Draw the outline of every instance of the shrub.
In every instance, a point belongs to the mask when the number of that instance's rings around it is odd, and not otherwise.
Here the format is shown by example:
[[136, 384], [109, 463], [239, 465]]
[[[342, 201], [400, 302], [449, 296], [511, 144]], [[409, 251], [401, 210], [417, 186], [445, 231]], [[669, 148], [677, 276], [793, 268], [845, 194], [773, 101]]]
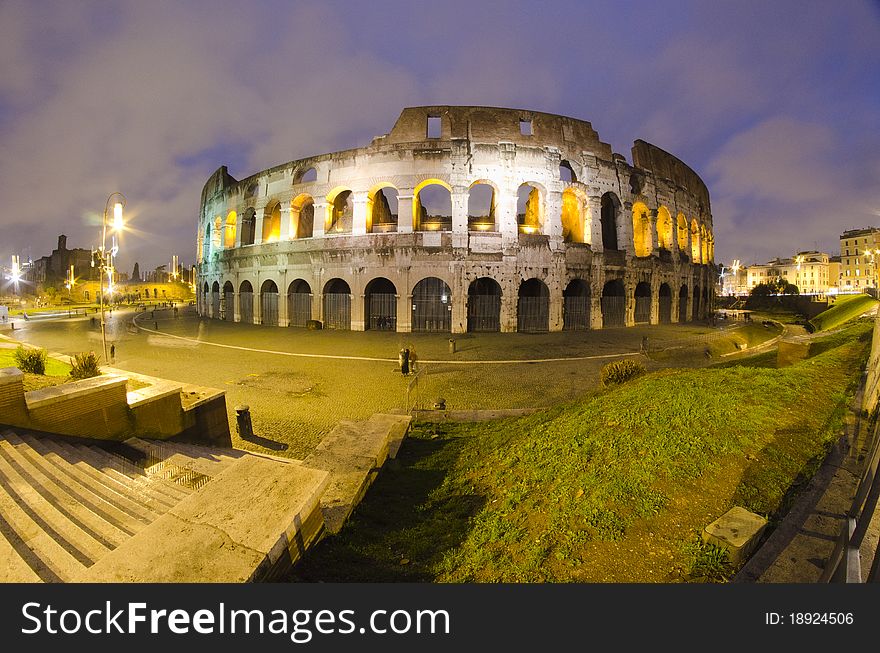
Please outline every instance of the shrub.
[[604, 385], [615, 384], [621, 384], [645, 372], [646, 368], [640, 363], [631, 359], [624, 359], [609, 363], [601, 369], [601, 380]]
[[19, 369], [23, 372], [38, 374], [43, 375], [45, 372], [46, 365], [48, 358], [46, 349], [28, 349], [19, 344], [14, 353], [14, 359]]
[[74, 355], [70, 376], [75, 380], [79, 380], [98, 376], [101, 374], [97, 357], [93, 352], [86, 352]]

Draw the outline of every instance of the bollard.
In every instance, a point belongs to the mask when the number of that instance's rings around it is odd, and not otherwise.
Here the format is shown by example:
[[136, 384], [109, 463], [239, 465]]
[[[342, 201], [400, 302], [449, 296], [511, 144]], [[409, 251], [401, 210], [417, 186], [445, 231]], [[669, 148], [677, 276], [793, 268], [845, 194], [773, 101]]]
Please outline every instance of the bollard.
[[251, 418], [248, 405], [240, 405], [235, 407], [237, 430], [240, 437], [246, 439], [253, 436], [253, 431]]
[[449, 342], [449, 353], [453, 355], [456, 351], [456, 343], [455, 339], [450, 338], [448, 342]]

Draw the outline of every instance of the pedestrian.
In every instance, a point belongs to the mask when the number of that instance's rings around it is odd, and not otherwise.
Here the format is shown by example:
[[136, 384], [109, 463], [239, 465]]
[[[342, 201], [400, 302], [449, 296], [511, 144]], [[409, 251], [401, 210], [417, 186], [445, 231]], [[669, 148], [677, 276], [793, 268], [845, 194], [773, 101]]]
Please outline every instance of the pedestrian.
[[410, 370], [409, 363], [409, 357], [410, 353], [407, 348], [402, 348], [399, 353], [399, 364], [401, 373], [405, 376], [409, 374]]
[[409, 353], [409, 369], [411, 374], [416, 374], [416, 363], [417, 359], [414, 347], [411, 344], [408, 349]]
[[111, 361], [115, 362], [115, 344], [111, 344], [110, 349], [110, 357]]

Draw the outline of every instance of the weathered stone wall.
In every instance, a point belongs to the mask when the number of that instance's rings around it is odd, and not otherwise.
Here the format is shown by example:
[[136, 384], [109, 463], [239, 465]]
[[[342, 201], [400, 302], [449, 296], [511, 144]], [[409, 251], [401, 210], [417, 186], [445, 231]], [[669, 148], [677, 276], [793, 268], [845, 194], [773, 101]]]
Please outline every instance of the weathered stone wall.
[[[323, 292], [329, 280], [342, 279], [351, 289], [351, 329], [367, 329], [365, 294], [369, 281], [381, 277], [393, 282], [397, 299], [397, 331], [412, 329], [412, 295], [417, 282], [428, 277], [440, 278], [450, 287], [451, 332], [467, 330], [468, 288], [479, 277], [493, 278], [502, 286], [500, 331], [516, 331], [520, 283], [535, 277], [549, 289], [549, 331], [564, 328], [564, 290], [571, 280], [582, 279], [590, 289], [591, 327], [602, 326], [601, 298], [605, 282], [618, 277], [626, 286], [626, 324], [633, 324], [634, 289], [641, 280], [651, 284], [651, 322], [657, 322], [661, 284], [667, 284], [673, 307], [671, 321], [703, 317], [712, 300], [714, 277], [711, 266], [714, 242], [708, 190], [696, 174], [674, 156], [640, 140], [633, 147], [634, 166], [601, 142], [589, 122], [537, 112], [511, 109], [435, 106], [404, 109], [390, 133], [374, 139], [370, 146], [288, 162], [236, 182], [222, 167], [205, 184], [197, 233], [199, 261], [197, 300], [201, 315], [263, 322], [260, 297], [264, 282], [273, 281], [279, 295], [277, 325], [288, 326], [287, 295], [290, 284], [299, 279], [309, 284], [312, 318], [323, 321]], [[427, 182], [441, 185], [450, 191], [451, 225], [419, 225], [419, 194]], [[468, 221], [469, 189], [477, 182], [493, 188], [492, 222], [475, 228]], [[350, 190], [353, 210], [347, 233], [328, 234], [334, 198]], [[601, 223], [603, 195], [616, 209], [617, 250], [604, 252]], [[385, 186], [398, 192], [397, 222], [394, 232], [384, 233], [388, 226], [376, 193]], [[529, 184], [539, 204], [530, 208], [538, 224], [524, 224], [517, 217], [517, 194], [521, 184]], [[314, 229], [310, 237], [296, 238], [300, 208], [304, 202], [314, 206]], [[264, 222], [280, 203], [279, 235], [263, 243]], [[253, 214], [254, 244], [242, 244], [243, 217]], [[427, 120], [440, 117], [440, 136], [428, 139]], [[707, 300], [694, 304], [692, 295], [695, 286], [708, 290]], [[679, 316], [679, 291], [688, 290], [686, 311]], [[563, 161], [574, 177], [571, 181], [561, 178]], [[639, 227], [640, 257], [634, 244], [634, 224]], [[315, 180], [302, 182], [303, 172], [313, 168]], [[563, 206], [568, 207], [566, 239], [562, 220]], [[241, 293], [244, 282], [250, 283], [253, 295]], [[634, 217], [634, 204], [648, 208]], [[243, 311], [241, 301], [253, 301], [253, 307]], [[372, 226], [382, 222], [382, 234]]]

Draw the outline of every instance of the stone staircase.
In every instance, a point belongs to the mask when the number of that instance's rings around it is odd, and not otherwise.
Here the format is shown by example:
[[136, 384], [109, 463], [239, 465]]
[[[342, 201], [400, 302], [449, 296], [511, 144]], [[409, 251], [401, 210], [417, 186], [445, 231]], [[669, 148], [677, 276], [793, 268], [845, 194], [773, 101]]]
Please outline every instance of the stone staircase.
[[193, 489], [156, 476], [152, 477], [124, 458], [100, 447], [55, 437], [37, 436], [26, 432], [6, 430], [0, 433], [0, 582], [67, 582], [75, 579], [100, 559], [145, 528], [191, 493]]

